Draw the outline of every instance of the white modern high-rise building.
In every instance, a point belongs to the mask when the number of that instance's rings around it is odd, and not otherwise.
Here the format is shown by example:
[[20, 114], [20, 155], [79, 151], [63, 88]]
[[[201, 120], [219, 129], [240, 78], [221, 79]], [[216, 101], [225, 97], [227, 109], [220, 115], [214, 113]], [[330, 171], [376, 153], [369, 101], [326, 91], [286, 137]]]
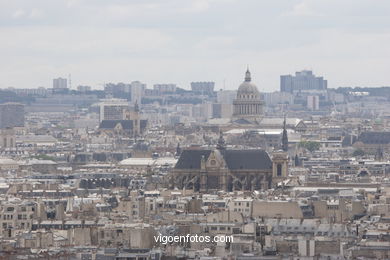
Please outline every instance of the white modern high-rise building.
[[313, 111], [315, 110], [319, 110], [319, 96], [315, 96], [309, 95], [311, 96], [307, 96], [307, 108]]
[[139, 81], [134, 81], [132, 82], [131, 83], [131, 103], [133, 104], [138, 103], [136, 104], [141, 104], [142, 102], [142, 98], [144, 94], [144, 92], [146, 88], [146, 84], [142, 83]]
[[221, 90], [217, 92], [217, 102], [221, 104], [233, 104], [233, 100], [235, 99], [237, 95], [237, 91], [235, 90]]

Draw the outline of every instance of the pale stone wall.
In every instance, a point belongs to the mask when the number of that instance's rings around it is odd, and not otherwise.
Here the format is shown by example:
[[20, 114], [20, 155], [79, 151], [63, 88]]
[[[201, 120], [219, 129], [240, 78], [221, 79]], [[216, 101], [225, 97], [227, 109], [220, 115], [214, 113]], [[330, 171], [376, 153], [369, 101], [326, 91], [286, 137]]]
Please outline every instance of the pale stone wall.
[[292, 218], [299, 219], [303, 218], [303, 214], [297, 202], [271, 201], [253, 201], [253, 217], [277, 218]]

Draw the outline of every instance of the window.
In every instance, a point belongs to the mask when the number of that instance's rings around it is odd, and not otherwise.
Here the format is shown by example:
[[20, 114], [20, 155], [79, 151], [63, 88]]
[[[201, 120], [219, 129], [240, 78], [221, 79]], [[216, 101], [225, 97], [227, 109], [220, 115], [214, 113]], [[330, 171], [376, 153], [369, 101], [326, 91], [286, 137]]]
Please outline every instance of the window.
[[282, 165], [281, 164], [277, 164], [277, 175], [278, 177], [282, 176]]

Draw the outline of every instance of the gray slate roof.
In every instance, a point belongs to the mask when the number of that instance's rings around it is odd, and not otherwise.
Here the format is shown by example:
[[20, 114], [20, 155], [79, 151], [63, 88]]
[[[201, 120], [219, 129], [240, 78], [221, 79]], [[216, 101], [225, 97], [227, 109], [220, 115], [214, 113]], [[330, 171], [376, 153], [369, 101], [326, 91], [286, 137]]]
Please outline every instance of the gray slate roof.
[[390, 132], [364, 132], [359, 136], [358, 141], [364, 142], [362, 143], [366, 144], [389, 144], [390, 142]]
[[[226, 150], [222, 152], [222, 154], [226, 162], [229, 169], [232, 170], [250, 169], [251, 170], [267, 170], [272, 168], [272, 162], [268, 154], [263, 150], [258, 149], [254, 150]], [[201, 150], [197, 150], [183, 150], [177, 163], [175, 167], [177, 169], [200, 169], [202, 155], [204, 154], [206, 161], [211, 153], [211, 149]]]

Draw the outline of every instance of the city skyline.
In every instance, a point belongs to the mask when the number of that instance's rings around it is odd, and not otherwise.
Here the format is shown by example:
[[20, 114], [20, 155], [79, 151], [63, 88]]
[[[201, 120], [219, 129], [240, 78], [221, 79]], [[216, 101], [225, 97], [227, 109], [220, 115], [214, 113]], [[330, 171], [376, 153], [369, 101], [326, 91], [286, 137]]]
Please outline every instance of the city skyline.
[[222, 88], [234, 90], [242, 80], [242, 74], [248, 63], [253, 76], [253, 80], [261, 93], [279, 90], [279, 76], [307, 69], [329, 80], [329, 89], [341, 86], [388, 86], [390, 82], [386, 72], [390, 64], [390, 55], [387, 46], [390, 42], [389, 23], [387, 16], [390, 3], [383, 1], [310, 1], [237, 1], [233, 0], [165, 1], [51, 1], [43, 0], [31, 2], [25, 1], [0, 2], [0, 31], [4, 40], [0, 43], [1, 61], [0, 88], [14, 87], [21, 88], [51, 87], [52, 78], [72, 76], [72, 87], [79, 85], [90, 85], [95, 88], [109, 82], [129, 82], [137, 79], [150, 87], [157, 83], [175, 83], [180, 87], [188, 89], [191, 81], [215, 81], [217, 90]]

